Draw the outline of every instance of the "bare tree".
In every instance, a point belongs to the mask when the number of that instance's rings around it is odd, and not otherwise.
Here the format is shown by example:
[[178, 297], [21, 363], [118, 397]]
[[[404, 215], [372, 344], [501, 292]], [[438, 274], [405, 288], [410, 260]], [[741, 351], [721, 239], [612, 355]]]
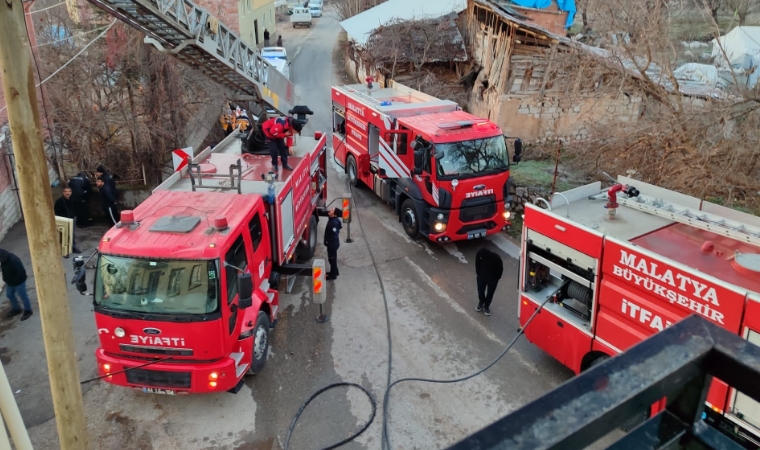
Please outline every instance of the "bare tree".
[[[634, 173], [639, 179], [726, 204], [760, 211], [760, 89], [749, 90], [737, 84], [722, 91], [706, 85], [689, 84], [675, 77], [675, 69], [681, 47], [672, 18], [680, 15], [677, 9], [694, 6], [660, 2], [632, 2], [624, 0], [605, 0], [604, 6], [595, 8], [594, 30], [624, 32], [631, 39], [619, 40], [601, 55], [576, 45], [571, 52], [562, 53], [550, 76], [566, 101], [571, 102], [583, 95], [596, 98], [601, 108], [607, 98], [640, 102], [638, 117], [619, 121], [611, 128], [609, 119], [602, 123], [589, 122], [590, 134], [586, 141], [565, 141], [562, 145], [577, 156], [577, 170], [588, 168], [593, 176], [604, 170], [619, 173]], [[719, 32], [711, 9], [696, 25]], [[616, 115], [614, 106], [608, 115]]]
[[333, 10], [338, 20], [342, 21], [372, 8], [386, 1], [387, 0], [335, 0], [333, 3]]

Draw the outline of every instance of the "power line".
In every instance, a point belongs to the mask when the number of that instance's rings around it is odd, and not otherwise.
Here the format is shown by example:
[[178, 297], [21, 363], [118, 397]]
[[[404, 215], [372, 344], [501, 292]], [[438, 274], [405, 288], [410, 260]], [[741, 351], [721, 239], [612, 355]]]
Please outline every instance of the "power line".
[[45, 8], [33, 11], [27, 12], [26, 15], [29, 15], [51, 9], [58, 6], [65, 4], [67, 2], [60, 2], [56, 4]]
[[66, 41], [93, 33], [103, 29], [107, 26], [102, 26], [104, 27], [99, 27], [89, 31], [84, 32], [61, 39], [40, 44], [34, 46], [34, 48], [50, 45], [57, 43]]
[[[96, 37], [92, 40], [75, 55], [71, 58], [63, 65], [55, 71], [49, 76], [34, 87], [39, 87], [61, 71], [78, 57], [85, 51], [95, 42], [106, 34], [111, 27], [116, 23], [117, 19], [114, 19], [107, 27], [107, 28]], [[7, 105], [0, 109], [0, 113], [7, 108]]]

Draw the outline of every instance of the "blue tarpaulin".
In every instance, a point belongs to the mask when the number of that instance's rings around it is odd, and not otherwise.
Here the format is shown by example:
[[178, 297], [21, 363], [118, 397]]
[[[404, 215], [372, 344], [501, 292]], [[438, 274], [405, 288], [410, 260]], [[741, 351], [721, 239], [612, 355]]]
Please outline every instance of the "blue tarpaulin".
[[[568, 12], [568, 16], [565, 28], [570, 28], [574, 21], [576, 10], [575, 0], [557, 0], [558, 5], [560, 10]], [[512, 0], [513, 3], [520, 6], [529, 8], [542, 9], [548, 8], [551, 4], [551, 0]]]

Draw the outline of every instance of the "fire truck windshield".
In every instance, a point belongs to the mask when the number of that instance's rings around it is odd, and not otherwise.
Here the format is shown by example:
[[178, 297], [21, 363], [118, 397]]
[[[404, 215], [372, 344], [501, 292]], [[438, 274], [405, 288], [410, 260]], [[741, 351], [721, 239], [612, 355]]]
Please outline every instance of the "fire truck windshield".
[[216, 312], [219, 307], [217, 265], [215, 261], [184, 260], [153, 260], [114, 256], [101, 254], [98, 261], [95, 283], [94, 300], [96, 305], [112, 310], [137, 312], [151, 314], [170, 314], [174, 315], [205, 314]]
[[509, 164], [507, 147], [503, 135], [489, 138], [457, 142], [435, 144], [436, 151], [443, 151], [444, 155], [436, 164], [437, 175], [439, 179], [459, 178], [478, 175], [488, 172], [498, 172], [508, 169]]

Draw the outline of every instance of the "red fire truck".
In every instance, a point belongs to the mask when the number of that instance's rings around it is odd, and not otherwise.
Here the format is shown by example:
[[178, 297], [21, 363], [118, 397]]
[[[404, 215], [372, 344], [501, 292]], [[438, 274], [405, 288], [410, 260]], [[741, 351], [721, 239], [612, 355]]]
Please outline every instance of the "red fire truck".
[[101, 346], [96, 352], [99, 374], [108, 382], [153, 393], [174, 394], [239, 391], [245, 374], [259, 372], [267, 360], [269, 327], [275, 324], [278, 313], [278, 286], [281, 274], [311, 273], [311, 265], [296, 264], [295, 259], [311, 259], [317, 243], [317, 209], [326, 204], [326, 136], [318, 132], [312, 137], [299, 137], [292, 147], [294, 154], [289, 161], [293, 171], [282, 169], [275, 179], [269, 156], [241, 153], [242, 135], [237, 131], [212, 148], [208, 148], [154, 190], [153, 194], [133, 211], [123, 211], [120, 222], [104, 235], [99, 247], [94, 286], [94, 310]]
[[[604, 190], [599, 182], [557, 194], [548, 201], [540, 201], [546, 208], [526, 204], [522, 242], [519, 317], [522, 326], [541, 304], [547, 302], [524, 333], [529, 340], [577, 373], [598, 364], [691, 314], [697, 314], [754, 343], [760, 344], [760, 218], [626, 177], [619, 177], [611, 188]], [[757, 448], [760, 443], [760, 404], [715, 378], [709, 391], [703, 418], [748, 448]], [[651, 408], [652, 415], [664, 407], [664, 400]]]
[[[506, 141], [500, 129], [493, 123], [462, 111], [456, 103], [438, 99], [390, 80], [388, 88], [371, 88], [367, 85], [351, 85], [332, 88], [333, 120], [333, 145], [335, 156], [346, 172], [352, 185], [360, 182], [372, 189], [382, 200], [394, 207], [406, 233], [414, 240], [421, 235], [436, 243], [479, 238], [505, 230], [510, 225], [509, 162]], [[519, 139], [515, 141], [514, 163], [520, 161], [521, 143]]]

